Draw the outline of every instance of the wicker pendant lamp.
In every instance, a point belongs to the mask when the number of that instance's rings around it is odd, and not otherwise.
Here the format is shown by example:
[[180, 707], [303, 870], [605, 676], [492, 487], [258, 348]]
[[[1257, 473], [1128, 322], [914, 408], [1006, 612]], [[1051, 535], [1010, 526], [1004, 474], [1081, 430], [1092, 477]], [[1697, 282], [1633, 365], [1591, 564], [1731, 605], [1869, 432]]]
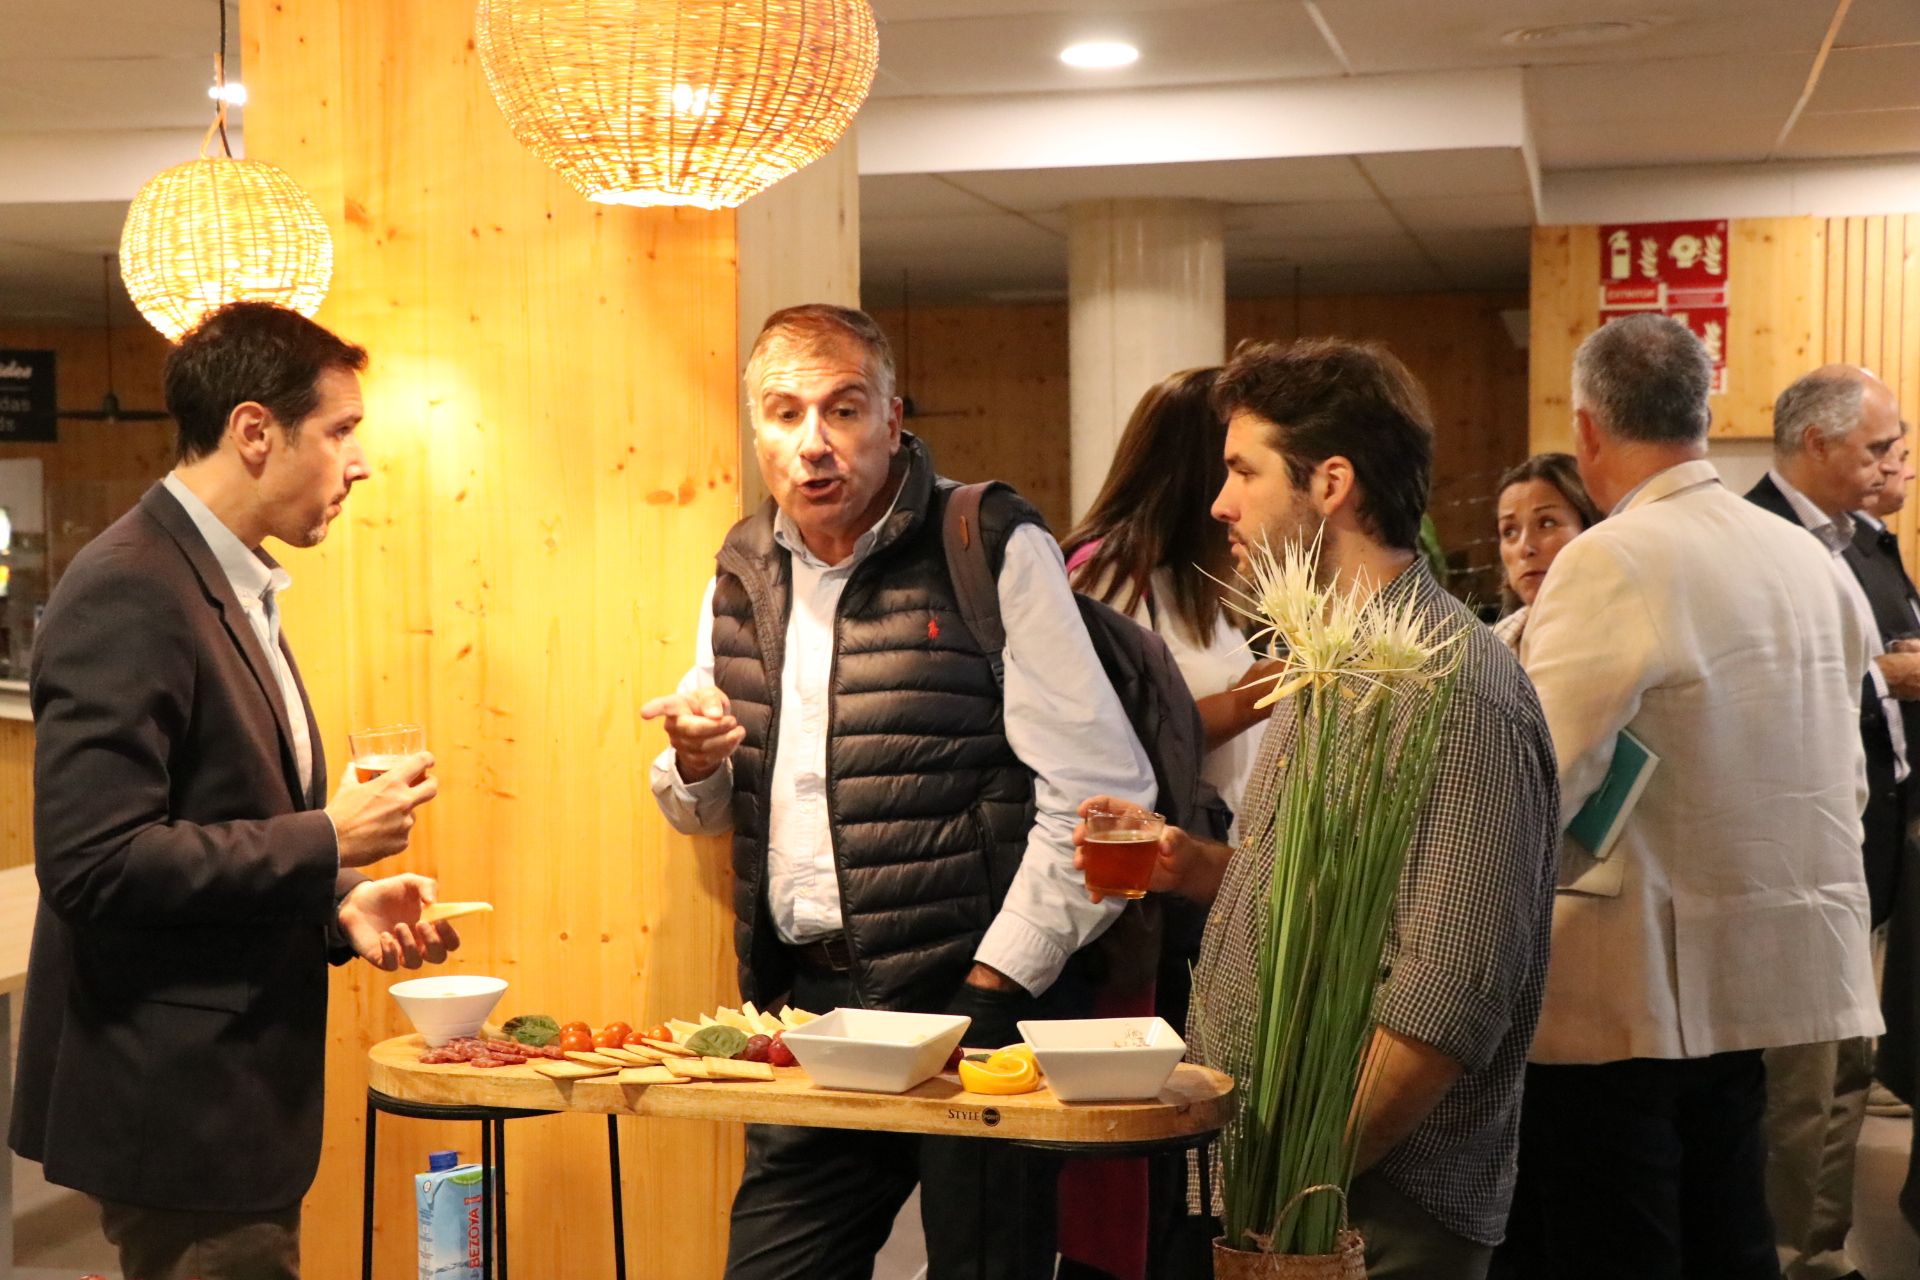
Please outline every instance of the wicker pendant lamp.
[[[120, 262], [128, 293], [144, 317], [170, 340], [175, 340], [218, 306], [241, 299], [273, 302], [311, 317], [324, 300], [332, 272], [333, 248], [328, 226], [311, 197], [284, 171], [261, 160], [233, 158], [226, 134], [226, 99], [222, 96], [198, 158], [168, 169], [151, 179], [133, 199], [121, 237]], [[215, 59], [216, 87], [224, 92], [225, 5], [217, 0], [221, 13], [221, 52]], [[208, 156], [215, 135], [219, 138], [221, 155]]]
[[593, 201], [620, 204], [731, 208], [821, 157], [841, 138], [869, 91], [877, 63], [877, 29], [867, 0], [478, 0], [475, 43], [491, 89], [517, 139]]

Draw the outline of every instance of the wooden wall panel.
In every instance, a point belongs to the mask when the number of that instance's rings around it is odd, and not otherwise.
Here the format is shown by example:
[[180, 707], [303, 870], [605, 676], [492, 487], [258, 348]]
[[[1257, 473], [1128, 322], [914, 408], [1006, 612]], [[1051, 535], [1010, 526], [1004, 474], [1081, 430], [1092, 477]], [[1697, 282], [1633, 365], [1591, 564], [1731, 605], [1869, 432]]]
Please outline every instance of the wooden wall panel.
[[875, 310], [874, 317], [888, 334], [902, 378], [901, 391], [912, 398], [919, 414], [906, 427], [927, 441], [942, 473], [967, 482], [998, 478], [1012, 484], [1042, 512], [1057, 536], [1066, 533], [1070, 516], [1068, 360], [1067, 313], [1064, 303], [1010, 306], [915, 308], [908, 317], [898, 310]]
[[[1771, 433], [1771, 403], [1780, 388], [1815, 363], [1820, 344], [1819, 302], [1826, 277], [1824, 227], [1809, 218], [1731, 219], [1729, 261], [1728, 390], [1711, 398], [1714, 436], [1763, 439]], [[1599, 255], [1597, 226], [1535, 227], [1532, 248], [1529, 436], [1532, 450], [1571, 449], [1572, 429], [1568, 387], [1574, 349], [1599, 323]]]
[[33, 730], [30, 722], [19, 720], [0, 720], [0, 870], [30, 864], [33, 860], [32, 831], [32, 780]]
[[[1767, 439], [1772, 433], [1772, 400], [1795, 378], [1826, 362], [1844, 362], [1872, 368], [1894, 391], [1908, 423], [1920, 422], [1920, 214], [1832, 218], [1734, 219], [1731, 223], [1729, 393], [1712, 399], [1715, 436]], [[1532, 449], [1566, 448], [1571, 440], [1568, 388], [1574, 346], [1597, 325], [1597, 227], [1536, 227], [1533, 240], [1530, 436]], [[1895, 523], [1911, 567], [1920, 569], [1920, 517], [1912, 494]]]
[[[83, 545], [134, 504], [142, 493], [171, 467], [174, 432], [171, 421], [114, 423], [62, 420], [57, 444], [0, 444], [0, 459], [40, 458], [46, 483], [50, 566], [56, 576]], [[106, 338], [102, 330], [0, 324], [0, 347], [46, 349], [56, 351], [56, 401], [62, 409], [97, 410], [107, 389]], [[142, 320], [118, 327], [113, 336], [114, 379], [123, 408], [162, 409], [162, 367], [170, 344]]]
[[[1331, 335], [1381, 341], [1402, 358], [1429, 389], [1436, 423], [1435, 514], [1448, 547], [1477, 565], [1492, 563], [1490, 489], [1499, 472], [1525, 456], [1527, 358], [1510, 340], [1500, 312], [1525, 306], [1523, 295], [1499, 293], [1344, 295], [1228, 301], [1228, 347], [1243, 339]], [[1001, 478], [1015, 485], [1041, 509], [1058, 535], [1067, 532], [1069, 423], [1066, 309], [1060, 303], [1012, 306], [915, 308], [909, 331], [899, 310], [875, 311], [906, 367], [907, 389], [923, 414], [908, 425], [929, 441], [944, 473], [966, 481]]]
[[[447, 897], [490, 899], [497, 912], [468, 923], [454, 969], [508, 978], [501, 1015], [538, 1010], [597, 1022], [688, 1016], [735, 997], [725, 844], [676, 836], [658, 815], [647, 788], [648, 764], [665, 737], [638, 717], [643, 699], [671, 689], [691, 660], [698, 601], [740, 497], [735, 365], [736, 242], [732, 215], [590, 205], [515, 143], [490, 96], [472, 48], [470, 0], [243, 0], [242, 38], [249, 71], [248, 152], [280, 163], [313, 193], [337, 237], [335, 284], [320, 318], [371, 350], [364, 437], [374, 470], [320, 549], [289, 554], [288, 624], [334, 761], [351, 726], [404, 719], [424, 722], [443, 788], [408, 853], [382, 867], [436, 874]], [[719, 1275], [740, 1152], [738, 1131], [708, 1125], [624, 1122], [627, 1228], [637, 1274]], [[513, 1272], [573, 1278], [612, 1274], [604, 1124], [596, 1117], [555, 1117], [510, 1124]], [[308, 1207], [307, 1275], [356, 1274], [367, 1044], [405, 1029], [385, 990], [396, 979], [355, 963], [334, 974], [325, 1154]], [[413, 1274], [412, 1175], [438, 1145], [477, 1155], [474, 1128], [387, 1119], [379, 1148], [377, 1272], [388, 1279]]]

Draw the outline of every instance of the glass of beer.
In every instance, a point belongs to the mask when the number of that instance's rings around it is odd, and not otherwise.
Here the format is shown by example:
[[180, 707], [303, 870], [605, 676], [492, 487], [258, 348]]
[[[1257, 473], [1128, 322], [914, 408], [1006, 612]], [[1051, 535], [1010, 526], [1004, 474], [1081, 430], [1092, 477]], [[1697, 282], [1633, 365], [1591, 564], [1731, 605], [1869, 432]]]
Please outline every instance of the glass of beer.
[[364, 783], [397, 766], [405, 757], [425, 750], [424, 727], [412, 724], [395, 724], [351, 732], [348, 736], [351, 760], [356, 782]]
[[1123, 811], [1094, 807], [1086, 813], [1087, 836], [1083, 860], [1087, 887], [1105, 896], [1138, 899], [1146, 895], [1166, 822], [1162, 816], [1133, 808]]

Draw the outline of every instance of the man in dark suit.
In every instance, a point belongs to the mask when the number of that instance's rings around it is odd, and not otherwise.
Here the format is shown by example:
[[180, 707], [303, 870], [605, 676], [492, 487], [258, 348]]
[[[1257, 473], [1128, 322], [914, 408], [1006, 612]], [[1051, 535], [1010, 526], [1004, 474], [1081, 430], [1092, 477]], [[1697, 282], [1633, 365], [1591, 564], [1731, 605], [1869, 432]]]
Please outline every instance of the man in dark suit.
[[321, 738], [280, 625], [276, 597], [291, 581], [261, 544], [316, 545], [367, 467], [356, 433], [365, 353], [290, 310], [238, 302], [210, 315], [168, 356], [165, 400], [179, 427], [176, 469], [77, 555], [53, 592], [33, 649], [31, 699], [36, 721], [35, 854], [41, 897], [30, 959], [10, 1146], [44, 1165], [49, 1180], [93, 1195], [128, 1280], [298, 1277], [299, 1204], [318, 1167], [328, 966], [358, 955], [382, 968], [441, 961], [458, 940], [448, 927], [418, 923], [434, 883], [414, 874], [373, 880], [356, 870], [405, 849], [416, 808], [436, 794], [425, 752], [367, 783], [345, 785], [328, 801]]
[[[1920, 655], [1894, 651], [1893, 642], [1914, 629], [1912, 623], [1889, 635], [1886, 623], [1893, 619], [1880, 571], [1856, 541], [1862, 523], [1853, 516], [1898, 478], [1904, 429], [1893, 394], [1877, 377], [1854, 366], [1833, 365], [1815, 371], [1794, 382], [1775, 401], [1774, 466], [1747, 495], [1753, 502], [1806, 529], [1828, 549], [1874, 655], [1874, 668], [1863, 685], [1860, 722], [1867, 763], [1868, 798], [1863, 820], [1863, 852], [1872, 923], [1887, 923], [1900, 890], [1910, 786], [1910, 751], [1920, 751], [1920, 739], [1909, 730], [1910, 699], [1920, 695]], [[1828, 1280], [1857, 1274], [1845, 1249], [1851, 1214], [1854, 1154], [1872, 1074], [1873, 1042], [1862, 1038], [1768, 1050], [1768, 1197], [1786, 1280]]]

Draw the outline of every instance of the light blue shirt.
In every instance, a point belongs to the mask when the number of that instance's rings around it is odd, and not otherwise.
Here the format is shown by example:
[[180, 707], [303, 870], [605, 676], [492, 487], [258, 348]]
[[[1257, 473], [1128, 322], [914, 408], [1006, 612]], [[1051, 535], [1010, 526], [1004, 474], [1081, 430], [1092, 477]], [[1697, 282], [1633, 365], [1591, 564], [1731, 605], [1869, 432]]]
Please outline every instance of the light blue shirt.
[[299, 779], [310, 789], [313, 778], [313, 751], [305, 707], [290, 665], [280, 646], [280, 618], [276, 597], [291, 586], [290, 574], [263, 550], [249, 549], [174, 472], [162, 481], [168, 492], [181, 504], [214, 555], [233, 590], [265, 654], [278, 686], [281, 702], [292, 736]]

